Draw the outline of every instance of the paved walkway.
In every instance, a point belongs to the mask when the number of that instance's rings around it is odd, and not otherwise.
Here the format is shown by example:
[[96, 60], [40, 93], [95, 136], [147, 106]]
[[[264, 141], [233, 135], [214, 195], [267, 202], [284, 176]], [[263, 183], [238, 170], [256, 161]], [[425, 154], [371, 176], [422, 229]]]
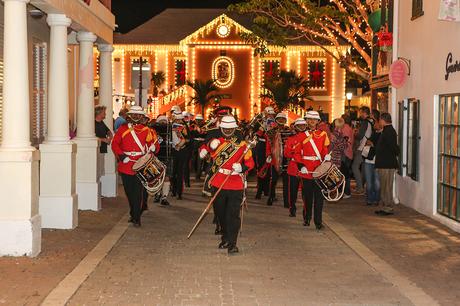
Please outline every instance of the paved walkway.
[[279, 206], [268, 207], [252, 200], [244, 221], [243, 236], [239, 239], [240, 254], [229, 257], [226, 252], [217, 249], [218, 239], [213, 233], [210, 215], [191, 239], [187, 241], [186, 236], [205, 204], [206, 199], [199, 196], [198, 188], [192, 188], [193, 194], [186, 194], [183, 201], [177, 201], [169, 208], [155, 206], [144, 216], [142, 229], [130, 227], [112, 250], [83, 284], [70, 301], [69, 305], [358, 305], [412, 305], [411, 301], [392, 284], [353, 251], [328, 228], [321, 232], [302, 226], [300, 215], [297, 219], [287, 218], [287, 211]]

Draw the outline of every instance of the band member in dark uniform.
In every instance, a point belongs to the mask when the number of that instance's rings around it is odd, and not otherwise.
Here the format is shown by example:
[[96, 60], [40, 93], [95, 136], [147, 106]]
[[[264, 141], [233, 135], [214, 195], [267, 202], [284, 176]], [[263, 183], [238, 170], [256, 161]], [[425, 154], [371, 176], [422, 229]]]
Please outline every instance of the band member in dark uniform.
[[142, 123], [145, 119], [145, 113], [140, 106], [132, 106], [128, 114], [128, 123], [120, 126], [115, 135], [112, 142], [112, 149], [118, 160], [118, 171], [122, 178], [123, 184], [128, 200], [130, 208], [130, 222], [137, 227], [141, 226], [141, 213], [145, 210], [147, 202], [144, 187], [132, 169], [135, 162], [149, 151], [157, 152], [159, 149], [158, 137], [154, 131]]
[[[229, 254], [238, 253], [237, 238], [240, 227], [240, 209], [243, 199], [245, 184], [245, 173], [254, 167], [254, 162], [252, 158], [252, 153], [247, 143], [234, 135], [237, 127], [236, 119], [232, 116], [224, 116], [221, 121], [220, 128], [223, 136], [212, 139], [209, 146], [211, 150], [211, 156], [213, 160], [213, 167], [218, 169], [210, 179], [213, 190], [215, 193], [222, 185], [222, 189], [216, 197], [214, 204], [215, 211], [222, 229], [222, 239], [219, 248], [223, 249], [227, 248]], [[226, 182], [227, 176], [230, 176]]]
[[297, 133], [287, 138], [284, 148], [284, 157], [288, 160], [287, 173], [287, 183], [288, 195], [287, 195], [289, 206], [289, 217], [295, 217], [297, 208], [296, 206], [296, 202], [298, 194], [299, 185], [298, 172], [299, 172], [297, 164], [294, 159], [294, 153], [296, 148], [299, 144], [299, 139], [304, 139], [303, 135], [307, 127], [306, 121], [302, 118], [298, 118], [294, 123], [294, 129]]
[[206, 132], [203, 128], [204, 122], [202, 114], [196, 114], [194, 122], [191, 123], [190, 128], [191, 137], [192, 145], [192, 154], [191, 154], [193, 169], [195, 172], [195, 176], [197, 180], [201, 179], [201, 175], [204, 170], [205, 172], [205, 159], [199, 158], [199, 153], [200, 147], [204, 144], [206, 136]]
[[[192, 155], [193, 147], [192, 138], [190, 134], [190, 141], [186, 144], [184, 148], [187, 152], [185, 164], [184, 173], [184, 182], [186, 187], [190, 187], [190, 174]], [[182, 114], [184, 118], [183, 120], [189, 131], [191, 131], [191, 118], [192, 118], [190, 113], [186, 111], [183, 111]]]
[[296, 148], [294, 154], [294, 158], [298, 165], [299, 175], [302, 182], [302, 195], [304, 203], [304, 226], [309, 226], [312, 216], [312, 211], [314, 206], [314, 220], [316, 228], [319, 230], [323, 227], [322, 222], [322, 212], [324, 199], [320, 188], [314, 180], [312, 174], [321, 163], [326, 160], [330, 160], [330, 156], [328, 153], [328, 148], [330, 143], [326, 132], [317, 129], [317, 126], [321, 119], [317, 111], [308, 111], [305, 117], [308, 127], [308, 131], [300, 135], [298, 139], [300, 143]]
[[155, 202], [160, 202], [160, 204], [166, 206], [170, 204], [167, 199], [170, 189], [170, 181], [173, 176], [172, 141], [172, 126], [169, 122], [168, 117], [161, 115], [157, 117], [155, 124], [151, 125], [156, 132], [160, 140], [160, 149], [157, 155], [158, 159], [166, 166], [166, 174], [162, 190], [155, 195]]
[[172, 152], [173, 160], [173, 168], [172, 191], [172, 195], [177, 197], [178, 201], [182, 199], [183, 190], [184, 186], [184, 173], [187, 160], [187, 156], [189, 153], [186, 147], [190, 141], [190, 133], [187, 126], [183, 120], [183, 115], [180, 113], [174, 115], [172, 127], [172, 144], [173, 148]]

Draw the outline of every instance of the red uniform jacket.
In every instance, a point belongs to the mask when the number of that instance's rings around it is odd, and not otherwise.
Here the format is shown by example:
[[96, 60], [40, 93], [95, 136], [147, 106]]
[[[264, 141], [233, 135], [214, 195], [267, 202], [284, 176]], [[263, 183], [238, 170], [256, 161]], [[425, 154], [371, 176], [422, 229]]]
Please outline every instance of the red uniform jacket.
[[284, 148], [284, 156], [289, 160], [287, 170], [288, 175], [293, 176], [297, 176], [298, 174], [298, 167], [297, 163], [294, 159], [294, 155], [296, 147], [301, 145], [298, 144], [301, 143], [304, 138], [305, 140], [305, 134], [304, 132], [300, 132], [287, 138]]
[[[130, 132], [129, 124], [124, 124], [118, 129], [113, 138], [111, 146], [114, 153], [118, 160], [118, 172], [130, 175], [136, 175], [132, 168], [136, 160], [143, 156], [140, 154], [136, 156], [130, 156], [128, 152], [142, 152]], [[134, 131], [139, 139], [140, 142], [144, 148], [144, 152], [148, 152], [151, 145], [154, 144], [154, 152], [158, 152], [160, 147], [157, 135], [155, 131], [144, 125], [140, 124], [136, 124], [131, 127]], [[128, 163], [124, 163], [121, 157], [124, 155], [128, 156], [130, 160]]]
[[[234, 154], [226, 161], [223, 164], [220, 168], [230, 172], [231, 170], [233, 173], [232, 165], [239, 162], [242, 165], [243, 173], [235, 175], [230, 175], [230, 177], [225, 184], [222, 189], [227, 190], [244, 190], [244, 183], [242, 175], [246, 172], [254, 168], [255, 163], [252, 157], [252, 151], [250, 150], [244, 151], [247, 149], [247, 145], [245, 141], [241, 141], [240, 146], [236, 153]], [[228, 175], [218, 171], [211, 181], [211, 185], [217, 188], [219, 188], [224, 181]], [[228, 141], [223, 138], [219, 138], [221, 143], [215, 151], [210, 155], [213, 159], [217, 157], [220, 151], [225, 145]]]
[[[312, 172], [321, 164], [325, 157], [328, 153], [329, 139], [326, 132], [318, 130], [313, 131], [307, 137], [307, 132], [301, 133], [300, 132], [298, 141], [302, 143], [295, 147], [294, 155], [294, 159], [298, 166], [298, 171], [304, 166], [307, 168], [308, 172], [307, 174], [303, 174], [299, 171], [298, 173], [299, 177], [303, 178], [312, 179]], [[306, 157], [318, 157], [314, 150], [310, 141], [312, 138], [320, 154], [322, 160], [310, 160], [304, 158]]]

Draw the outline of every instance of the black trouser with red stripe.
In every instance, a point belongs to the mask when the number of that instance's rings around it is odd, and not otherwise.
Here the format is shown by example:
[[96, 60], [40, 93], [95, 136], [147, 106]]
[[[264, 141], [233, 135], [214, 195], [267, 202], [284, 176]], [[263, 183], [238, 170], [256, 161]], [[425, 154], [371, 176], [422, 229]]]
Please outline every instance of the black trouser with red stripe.
[[296, 176], [286, 175], [287, 177], [287, 189], [289, 190], [288, 195], [289, 210], [292, 215], [295, 215], [297, 210], [296, 203], [297, 198], [298, 194], [299, 182], [299, 178]]
[[314, 222], [316, 226], [322, 224], [322, 212], [324, 199], [320, 188], [313, 179], [308, 179], [302, 178], [302, 196], [304, 204], [304, 221], [310, 221], [312, 217], [312, 211], [314, 208]]
[[142, 212], [147, 204], [147, 198], [146, 194], [145, 189], [139, 179], [136, 175], [130, 175], [121, 173], [122, 180], [125, 192], [128, 199], [129, 204], [130, 208], [130, 215], [133, 221], [139, 222], [141, 217]]
[[238, 235], [241, 223], [240, 214], [240, 208], [243, 198], [243, 190], [226, 190], [222, 189], [216, 198], [214, 204], [214, 208], [216, 213], [223, 232], [222, 241], [226, 241], [232, 244], [236, 245]]

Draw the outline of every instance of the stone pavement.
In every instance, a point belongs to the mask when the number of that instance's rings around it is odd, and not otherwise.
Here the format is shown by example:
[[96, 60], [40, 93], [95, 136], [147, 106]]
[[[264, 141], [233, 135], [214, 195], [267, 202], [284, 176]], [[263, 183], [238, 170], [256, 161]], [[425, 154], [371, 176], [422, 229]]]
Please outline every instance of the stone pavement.
[[154, 204], [144, 216], [142, 229], [129, 227], [124, 235], [71, 299], [68, 305], [413, 305], [410, 301], [389, 281], [372, 268], [327, 227], [319, 232], [310, 227], [302, 227], [300, 214], [296, 219], [287, 217], [287, 210], [279, 206], [267, 207], [262, 202], [253, 200], [253, 193], [248, 193], [249, 211], [245, 214], [243, 235], [239, 240], [240, 253], [229, 257], [225, 251], [217, 250], [218, 238], [213, 234], [212, 215], [207, 218], [190, 240], [185, 237], [206, 204], [206, 199], [199, 195], [199, 188], [196, 186], [186, 193], [183, 201], [174, 201], [168, 209]]

